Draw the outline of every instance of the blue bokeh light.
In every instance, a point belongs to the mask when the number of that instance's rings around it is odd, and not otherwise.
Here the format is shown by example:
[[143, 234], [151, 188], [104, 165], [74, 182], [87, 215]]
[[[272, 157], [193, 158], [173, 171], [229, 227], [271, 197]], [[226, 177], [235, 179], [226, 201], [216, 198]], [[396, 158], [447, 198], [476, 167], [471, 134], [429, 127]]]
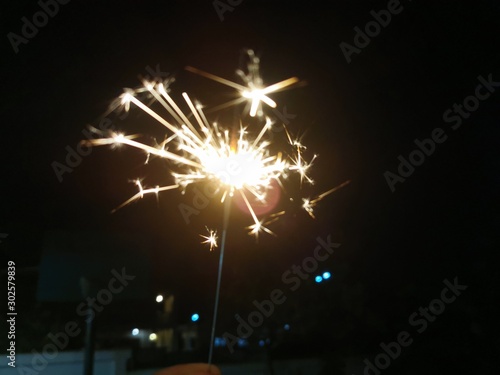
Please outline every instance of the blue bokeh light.
[[226, 340], [223, 338], [219, 337], [215, 337], [214, 343], [215, 347], [222, 347], [226, 346]]
[[289, 331], [290, 329], [290, 325], [289, 324], [285, 324], [284, 326], [284, 330]]
[[238, 346], [241, 347], [247, 347], [249, 344], [248, 340], [239, 338], [238, 341]]
[[322, 276], [319, 276], [319, 275], [315, 277], [315, 282], [317, 283], [321, 283], [323, 280]]
[[199, 314], [196, 313], [191, 316], [191, 321], [195, 322], [199, 320], [200, 317]]
[[329, 272], [324, 272], [322, 276], [324, 280], [325, 279], [326, 280], [330, 278], [331, 277], [331, 273]]

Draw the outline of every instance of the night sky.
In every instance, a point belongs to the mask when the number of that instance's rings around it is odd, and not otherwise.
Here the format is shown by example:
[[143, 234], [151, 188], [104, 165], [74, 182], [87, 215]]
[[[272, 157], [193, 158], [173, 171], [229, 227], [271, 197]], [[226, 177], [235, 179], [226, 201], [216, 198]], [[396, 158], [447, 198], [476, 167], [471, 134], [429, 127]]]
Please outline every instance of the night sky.
[[[257, 243], [244, 229], [252, 219], [233, 206], [223, 275], [220, 328], [235, 331], [234, 313], [245, 316], [254, 309], [251, 301], [267, 299], [274, 288], [288, 291], [288, 301], [277, 307], [268, 324], [300, 326], [292, 341], [305, 343], [318, 354], [336, 358], [327, 373], [333, 374], [353, 358], [373, 358], [381, 352], [380, 343], [395, 340], [400, 331], [410, 331], [414, 340], [384, 373], [413, 374], [499, 374], [498, 303], [498, 232], [500, 56], [499, 4], [495, 1], [433, 2], [401, 0], [397, 14], [361, 48], [355, 44], [356, 32], [375, 19], [371, 12], [389, 9], [386, 1], [339, 1], [327, 6], [326, 2], [244, 1], [219, 15], [212, 1], [72, 1], [62, 6], [35, 35], [14, 47], [7, 34], [12, 32], [22, 37], [23, 17], [31, 20], [40, 7], [35, 1], [12, 1], [1, 5], [2, 48], [0, 149], [3, 165], [1, 184], [0, 232], [9, 235], [0, 242], [2, 269], [10, 259], [16, 261], [21, 289], [24, 271], [41, 264], [49, 235], [56, 233], [96, 233], [100, 236], [127, 235], [146, 240], [126, 255], [146, 265], [140, 274], [148, 277], [146, 294], [173, 290], [179, 297], [181, 314], [201, 310], [206, 327], [211, 314], [219, 253], [199, 243], [206, 226], [221, 229], [223, 208], [215, 199], [187, 224], [179, 211], [179, 204], [192, 204], [193, 192], [163, 192], [158, 201], [151, 195], [112, 214], [111, 210], [137, 192], [130, 180], [141, 176], [148, 185], [171, 183], [169, 164], [156, 159], [144, 166], [145, 156], [136, 150], [95, 147], [68, 172], [57, 177], [53, 162], [67, 164], [68, 147], [75, 151], [88, 125], [98, 126], [109, 105], [128, 87], [135, 87], [153, 71], [176, 76], [170, 91], [179, 103], [184, 90], [210, 108], [231, 99], [232, 89], [184, 70], [187, 65], [236, 81], [244, 50], [251, 47], [260, 57], [263, 80], [268, 85], [296, 75], [304, 84], [272, 95], [280, 110], [295, 115], [287, 126], [318, 157], [311, 172], [315, 185], [290, 183], [277, 207], [288, 212], [271, 227], [277, 236], [262, 235]], [[319, 237], [342, 244], [295, 293], [282, 280], [283, 273], [312, 254]], [[409, 322], [409, 316], [441, 295], [445, 279], [468, 286], [421, 334]], [[109, 115], [116, 129], [163, 139], [163, 128], [136, 108], [122, 121], [117, 113]], [[299, 206], [301, 196], [315, 196], [350, 179], [350, 184], [321, 201], [314, 221]], [[111, 261], [118, 248], [87, 253], [88, 264]], [[232, 122], [240, 107], [207, 115], [213, 120]], [[426, 155], [412, 152], [433, 135], [439, 140]], [[322, 270], [332, 272], [332, 278], [319, 286], [311, 279]], [[418, 165], [412, 171], [398, 166], [413, 154]], [[134, 301], [123, 305], [128, 315], [143, 313]], [[28, 310], [37, 295], [21, 296]], [[275, 349], [281, 354], [302, 348], [299, 343], [292, 349]], [[355, 51], [346, 56], [340, 45]]]

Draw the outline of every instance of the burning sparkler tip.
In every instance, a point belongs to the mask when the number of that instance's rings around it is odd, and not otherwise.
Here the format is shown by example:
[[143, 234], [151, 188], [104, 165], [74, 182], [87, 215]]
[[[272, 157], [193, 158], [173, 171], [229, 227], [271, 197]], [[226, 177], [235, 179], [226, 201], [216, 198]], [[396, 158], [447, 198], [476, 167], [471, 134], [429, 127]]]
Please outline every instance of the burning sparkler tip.
[[[305, 158], [306, 148], [301, 142], [301, 138], [294, 139], [283, 125], [292, 152], [281, 150], [272, 153], [269, 131], [273, 124], [271, 117], [265, 115], [264, 107], [276, 108], [278, 104], [268, 96], [286, 89], [300, 81], [296, 76], [265, 86], [259, 72], [259, 59], [253, 50], [248, 49], [246, 69], [239, 69], [237, 73], [244, 83], [239, 84], [189, 66], [184, 69], [233, 88], [239, 93], [240, 97], [219, 107], [223, 108], [246, 102], [245, 112], [252, 117], [257, 117], [264, 123], [256, 137], [241, 121], [239, 130], [233, 132], [215, 122], [209, 123], [204, 113], [202, 104], [189, 98], [188, 93], [182, 92], [182, 96], [190, 110], [189, 114], [183, 112], [168, 93], [168, 84], [174, 80], [142, 79], [142, 87], [135, 89], [125, 88], [116, 103], [115, 109], [121, 104], [127, 112], [131, 104], [142, 110], [168, 129], [169, 133], [161, 144], [150, 145], [134, 140], [139, 135], [127, 135], [113, 131], [104, 132], [96, 130], [103, 138], [83, 142], [87, 145], [110, 145], [114, 147], [125, 145], [139, 149], [147, 153], [146, 164], [152, 155], [172, 162], [175, 166], [171, 174], [174, 179], [175, 185], [147, 188], [143, 187], [140, 178], [134, 181], [140, 191], [111, 212], [115, 212], [122, 207], [149, 194], [158, 195], [161, 191], [178, 188], [183, 195], [188, 187], [203, 181], [217, 184], [217, 193], [221, 192], [221, 203], [236, 193], [241, 194], [253, 220], [253, 225], [247, 228], [256, 238], [260, 232], [275, 234], [266, 227], [280, 216], [272, 216], [272, 220], [266, 221], [260, 220], [252, 207], [253, 202], [265, 204], [268, 191], [272, 188], [272, 182], [277, 181], [280, 186], [292, 171], [298, 173], [301, 185], [304, 180], [310, 184], [315, 183], [309, 176], [309, 171], [317, 157], [316, 153], [310, 159]], [[302, 207], [314, 219], [313, 209], [318, 202], [329, 194], [350, 182], [350, 180], [337, 187], [312, 198], [303, 199]], [[217, 246], [216, 232], [207, 229], [209, 236], [202, 236], [212, 249]], [[150, 105], [149, 98], [160, 105], [170, 114], [170, 119], [165, 118]], [[176, 141], [172, 147], [166, 147], [172, 141]], [[247, 198], [247, 195], [255, 200], [251, 203]]]

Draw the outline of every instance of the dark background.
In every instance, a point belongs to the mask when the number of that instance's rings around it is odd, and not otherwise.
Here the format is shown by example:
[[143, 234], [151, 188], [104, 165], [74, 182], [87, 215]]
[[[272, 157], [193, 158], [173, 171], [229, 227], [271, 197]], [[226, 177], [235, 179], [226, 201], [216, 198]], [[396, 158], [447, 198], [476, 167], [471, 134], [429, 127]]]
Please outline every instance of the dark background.
[[[191, 204], [192, 196], [174, 191], [162, 193], [158, 203], [152, 196], [111, 214], [111, 210], [136, 192], [134, 185], [126, 182], [141, 175], [149, 185], [169, 183], [168, 167], [156, 161], [145, 168], [143, 155], [133, 150], [97, 148], [59, 182], [51, 163], [65, 161], [68, 145], [75, 149], [88, 123], [97, 126], [102, 115], [124, 87], [136, 87], [149, 66], [175, 75], [172, 92], [179, 102], [184, 91], [210, 106], [222, 103], [232, 94], [232, 89], [183, 70], [187, 64], [235, 81], [243, 49], [252, 47], [261, 58], [261, 72], [268, 85], [295, 75], [308, 85], [272, 95], [280, 108], [297, 115], [288, 126], [294, 134], [305, 134], [303, 142], [319, 156], [311, 173], [316, 185], [290, 190], [290, 195], [313, 196], [350, 179], [351, 183], [318, 205], [316, 221], [283, 198], [280, 204], [288, 213], [272, 227], [278, 237], [262, 236], [258, 243], [245, 233], [251, 218], [233, 208], [224, 269], [219, 330], [235, 330], [234, 314], [247, 315], [254, 299], [264, 300], [274, 288], [287, 288], [281, 281], [282, 273], [311, 254], [318, 236], [343, 244], [321, 268], [332, 272], [333, 278], [320, 286], [309, 280], [265, 323], [271, 327], [289, 323], [296, 334], [268, 349], [277, 356], [317, 355], [331, 358], [327, 373], [336, 373], [351, 359], [375, 358], [381, 342], [393, 341], [400, 331], [409, 330], [415, 340], [385, 373], [412, 374], [493, 374], [499, 371], [497, 233], [498, 228], [499, 94], [494, 93], [455, 131], [442, 118], [444, 111], [473, 93], [480, 75], [500, 81], [498, 1], [402, 1], [403, 9], [348, 65], [338, 44], [353, 43], [355, 25], [363, 28], [372, 18], [370, 10], [387, 9], [386, 1], [288, 2], [243, 1], [220, 20], [211, 1], [73, 1], [60, 6], [59, 13], [15, 54], [6, 36], [9, 31], [21, 35], [22, 16], [30, 17], [40, 9], [35, 1], [11, 1], [0, 6], [3, 36], [0, 144], [2, 159], [0, 231], [9, 235], [0, 242], [2, 268], [11, 259], [17, 264], [19, 309], [40, 319], [39, 335], [50, 331], [50, 323], [62, 310], [74, 311], [74, 303], [36, 304], [36, 286], [45, 238], [54, 231], [104, 234], [129, 233], [149, 240], [147, 248], [137, 248], [137, 257], [149, 260], [150, 292], [173, 291], [179, 296], [180, 321], [200, 310], [204, 327], [210, 323], [218, 255], [198, 243], [206, 225], [220, 229], [223, 208], [214, 201], [187, 226], [179, 212], [179, 203]], [[405, 157], [416, 148], [413, 140], [426, 138], [439, 126], [449, 136], [392, 194], [382, 174], [397, 171], [399, 154]], [[408, 324], [408, 316], [440, 295], [444, 279], [456, 279], [469, 287], [420, 335]], [[123, 121], [117, 119], [114, 126], [130, 134], [137, 130], [161, 138], [163, 129], [136, 109]], [[141, 304], [130, 302], [119, 311], [108, 309], [114, 323], [124, 327], [132, 324], [131, 316], [147, 315]], [[19, 339], [26, 351], [37, 345], [35, 329]], [[98, 263], [99, 255], [89, 251], [88, 258]]]

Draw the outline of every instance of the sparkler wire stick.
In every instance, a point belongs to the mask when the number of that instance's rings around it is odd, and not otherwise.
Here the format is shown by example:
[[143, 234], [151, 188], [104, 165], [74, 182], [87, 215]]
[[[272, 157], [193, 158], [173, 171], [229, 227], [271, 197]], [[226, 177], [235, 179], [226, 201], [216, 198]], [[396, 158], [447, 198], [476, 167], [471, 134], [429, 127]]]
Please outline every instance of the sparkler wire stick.
[[208, 358], [209, 370], [212, 364], [213, 352], [215, 340], [215, 333], [219, 302], [220, 294], [221, 280], [223, 264], [225, 246], [226, 242], [226, 237], [228, 228], [230, 212], [231, 201], [231, 197], [227, 197], [225, 201], [223, 217], [223, 228], [221, 240], [221, 245], [219, 258], [219, 262], [217, 282], [213, 316], [209, 354]]

